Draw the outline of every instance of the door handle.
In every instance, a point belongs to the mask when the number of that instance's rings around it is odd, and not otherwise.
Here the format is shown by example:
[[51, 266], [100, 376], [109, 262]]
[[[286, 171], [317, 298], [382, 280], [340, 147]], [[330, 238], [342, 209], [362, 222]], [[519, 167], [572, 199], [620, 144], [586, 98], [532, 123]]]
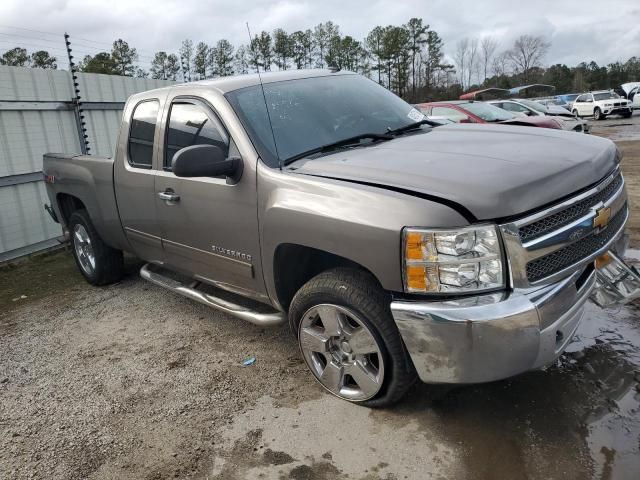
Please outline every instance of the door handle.
[[166, 192], [158, 192], [158, 197], [162, 200], [173, 203], [177, 202], [180, 200], [180, 196], [172, 192], [164, 191]]

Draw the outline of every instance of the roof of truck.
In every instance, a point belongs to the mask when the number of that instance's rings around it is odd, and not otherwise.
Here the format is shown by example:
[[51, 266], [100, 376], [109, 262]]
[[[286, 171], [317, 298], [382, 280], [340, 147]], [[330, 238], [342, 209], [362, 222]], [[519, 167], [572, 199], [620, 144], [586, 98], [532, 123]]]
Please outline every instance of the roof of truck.
[[317, 77], [342, 75], [355, 73], [348, 71], [338, 71], [326, 69], [299, 69], [271, 72], [261, 72], [259, 77], [257, 73], [215, 78], [182, 84], [174, 85], [174, 87], [188, 86], [189, 87], [199, 86], [215, 88], [223, 93], [251, 86], [260, 85], [260, 76], [264, 84], [299, 79]]

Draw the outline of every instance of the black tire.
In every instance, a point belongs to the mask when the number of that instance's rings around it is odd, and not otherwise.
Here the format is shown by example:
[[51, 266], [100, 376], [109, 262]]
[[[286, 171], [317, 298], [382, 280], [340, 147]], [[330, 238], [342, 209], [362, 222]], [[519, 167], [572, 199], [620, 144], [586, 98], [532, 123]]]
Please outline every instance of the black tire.
[[634, 112], [630, 112], [622, 114], [623, 117], [626, 118], [631, 118], [633, 113]]
[[594, 110], [594, 120], [598, 121], [600, 120], [604, 120], [606, 117], [606, 115], [602, 114], [600, 108], [596, 107]]
[[351, 268], [336, 268], [322, 273], [308, 281], [294, 296], [289, 311], [289, 320], [292, 330], [298, 339], [299, 328], [303, 315], [315, 306], [328, 303], [344, 307], [356, 313], [379, 344], [384, 361], [385, 374], [381, 388], [374, 397], [367, 400], [355, 402], [369, 407], [386, 407], [400, 400], [417, 379], [417, 374], [390, 311], [390, 296], [380, 286], [374, 277], [367, 272]]
[[[93, 285], [104, 285], [117, 282], [122, 278], [124, 267], [123, 254], [121, 250], [114, 249], [103, 242], [92, 223], [86, 210], [83, 209], [73, 212], [69, 219], [68, 225], [71, 237], [72, 252], [79, 270], [88, 282]], [[76, 247], [78, 243], [78, 238], [74, 233], [78, 225], [83, 227], [90, 240], [90, 243], [95, 261], [95, 267], [89, 271], [83, 266]]]

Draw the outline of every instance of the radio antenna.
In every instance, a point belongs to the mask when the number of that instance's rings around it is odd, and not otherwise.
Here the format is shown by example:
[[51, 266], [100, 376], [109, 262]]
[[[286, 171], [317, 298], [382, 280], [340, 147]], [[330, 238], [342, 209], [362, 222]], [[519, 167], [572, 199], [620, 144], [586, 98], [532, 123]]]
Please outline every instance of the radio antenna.
[[246, 25], [250, 41], [249, 46], [253, 54], [255, 60], [256, 70], [259, 80], [262, 94], [266, 110], [271, 133], [274, 144], [275, 151], [278, 162], [279, 169], [282, 171], [283, 167], [283, 162], [279, 155], [276, 140], [268, 106], [260, 71], [259, 64], [255, 50], [255, 45], [254, 40], [251, 33], [248, 21]]

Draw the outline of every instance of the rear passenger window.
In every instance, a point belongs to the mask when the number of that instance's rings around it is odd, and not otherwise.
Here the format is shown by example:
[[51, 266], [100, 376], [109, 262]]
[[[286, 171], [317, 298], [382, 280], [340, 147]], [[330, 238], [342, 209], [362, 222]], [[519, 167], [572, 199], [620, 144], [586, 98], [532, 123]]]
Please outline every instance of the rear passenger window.
[[229, 138], [220, 122], [213, 114], [209, 114], [204, 107], [198, 104], [181, 102], [172, 104], [169, 119], [169, 126], [166, 141], [164, 168], [170, 171], [173, 157], [180, 149], [193, 145], [205, 144], [218, 146], [228, 156]]
[[152, 164], [154, 134], [156, 125], [159, 108], [159, 102], [154, 100], [142, 102], [135, 107], [132, 117], [131, 122], [128, 144], [128, 161], [132, 166], [142, 168], [151, 168]]

